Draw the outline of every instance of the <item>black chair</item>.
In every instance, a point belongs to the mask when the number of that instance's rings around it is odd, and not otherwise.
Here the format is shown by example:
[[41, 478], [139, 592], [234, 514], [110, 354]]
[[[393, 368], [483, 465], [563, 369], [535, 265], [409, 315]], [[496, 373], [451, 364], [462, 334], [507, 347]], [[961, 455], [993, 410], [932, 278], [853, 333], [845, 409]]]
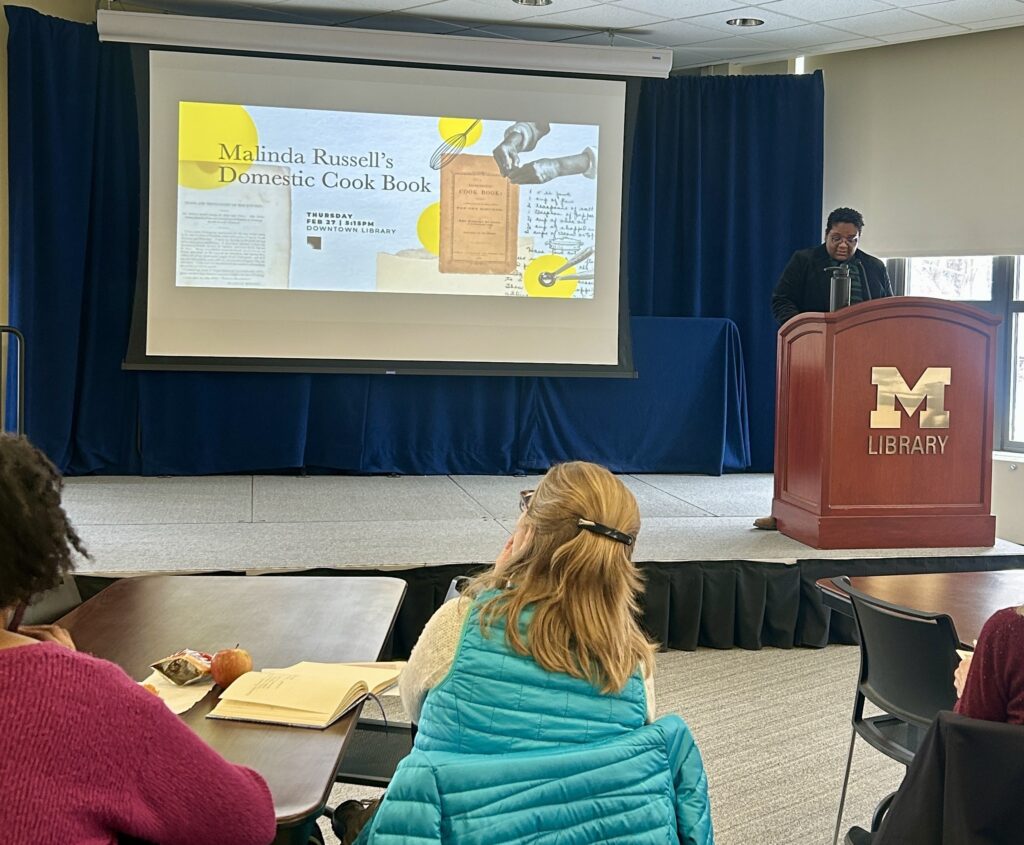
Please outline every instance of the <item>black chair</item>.
[[416, 727], [408, 723], [361, 718], [358, 723], [346, 749], [341, 768], [336, 777], [336, 781], [358, 785], [385, 788], [390, 782], [398, 763], [411, 751]]
[[[833, 585], [850, 596], [860, 641], [861, 663], [852, 717], [852, 730], [833, 843], [838, 843], [855, 741], [858, 735], [875, 749], [908, 767], [923, 736], [939, 711], [953, 709], [956, 699], [952, 675], [959, 661], [956, 651], [959, 644], [951, 619], [947, 615], [920, 612], [892, 605], [854, 589], [847, 578], [833, 578]], [[887, 796], [875, 811], [871, 829], [876, 831], [892, 796]], [[882, 715], [865, 717], [864, 710], [866, 700], [885, 711]]]

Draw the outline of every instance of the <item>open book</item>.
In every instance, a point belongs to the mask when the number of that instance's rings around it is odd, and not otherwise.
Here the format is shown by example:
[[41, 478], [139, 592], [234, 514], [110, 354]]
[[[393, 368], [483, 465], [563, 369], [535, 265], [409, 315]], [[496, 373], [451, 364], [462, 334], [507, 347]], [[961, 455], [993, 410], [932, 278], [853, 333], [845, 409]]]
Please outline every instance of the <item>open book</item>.
[[221, 693], [219, 702], [207, 718], [261, 722], [301, 727], [324, 728], [332, 724], [369, 694], [377, 695], [395, 683], [404, 664], [335, 664], [304, 662], [282, 669], [267, 669], [244, 674]]

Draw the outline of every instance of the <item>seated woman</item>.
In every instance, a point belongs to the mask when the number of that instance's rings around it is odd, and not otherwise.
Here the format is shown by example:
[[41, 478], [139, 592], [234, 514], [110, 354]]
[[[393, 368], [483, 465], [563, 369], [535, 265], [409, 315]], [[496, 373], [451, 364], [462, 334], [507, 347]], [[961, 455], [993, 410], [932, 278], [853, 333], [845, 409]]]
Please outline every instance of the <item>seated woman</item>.
[[114, 843], [128, 838], [185, 845], [266, 845], [275, 837], [275, 814], [269, 790], [257, 772], [227, 763], [203, 742], [155, 696], [138, 685], [117, 666], [75, 651], [69, 633], [55, 626], [17, 626], [18, 611], [36, 594], [54, 587], [72, 566], [72, 549], [86, 553], [60, 504], [61, 478], [50, 462], [24, 439], [0, 434], [0, 734], [4, 738], [0, 764], [0, 837], [6, 845], [48, 845], [52, 843]]
[[1020, 725], [1024, 723], [1024, 606], [1001, 609], [987, 620], [980, 634], [973, 654], [962, 660], [955, 673], [954, 682], [959, 698], [955, 707], [957, 713], [974, 718]]
[[361, 842], [443, 841], [536, 842], [561, 830], [574, 832], [562, 842], [626, 841], [663, 843], [669, 835], [689, 843], [711, 843], [712, 836], [703, 766], [687, 727], [675, 716], [651, 724], [654, 708], [652, 677], [654, 648], [636, 622], [641, 578], [630, 557], [641, 522], [635, 499], [619, 479], [594, 463], [573, 462], [552, 467], [534, 491], [522, 494], [522, 513], [513, 535], [493, 567], [472, 582], [463, 597], [439, 608], [424, 630], [399, 681], [403, 703], [418, 727], [413, 753], [401, 763], [375, 816], [357, 841]]

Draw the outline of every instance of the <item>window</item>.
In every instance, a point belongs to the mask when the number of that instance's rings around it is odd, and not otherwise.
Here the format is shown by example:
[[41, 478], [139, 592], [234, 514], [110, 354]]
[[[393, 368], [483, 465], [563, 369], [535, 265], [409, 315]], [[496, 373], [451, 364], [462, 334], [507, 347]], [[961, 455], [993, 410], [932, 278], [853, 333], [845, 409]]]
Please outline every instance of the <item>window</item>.
[[1002, 321], [999, 333], [996, 406], [997, 416], [994, 434], [994, 447], [998, 450], [1024, 451], [1024, 256], [951, 256], [947, 257], [890, 259], [886, 262], [897, 294], [940, 298], [968, 303], [999, 316]]
[[993, 260], [991, 256], [978, 257], [913, 258], [908, 260], [906, 271], [906, 294], [962, 301], [982, 301], [992, 299], [993, 275]]
[[[1011, 443], [1024, 444], [1024, 313], [1014, 313], [1013, 340], [1011, 355], [1013, 364], [1011, 371], [1009, 429], [1008, 439]], [[1018, 299], [1020, 296], [1020, 287], [1018, 283]]]

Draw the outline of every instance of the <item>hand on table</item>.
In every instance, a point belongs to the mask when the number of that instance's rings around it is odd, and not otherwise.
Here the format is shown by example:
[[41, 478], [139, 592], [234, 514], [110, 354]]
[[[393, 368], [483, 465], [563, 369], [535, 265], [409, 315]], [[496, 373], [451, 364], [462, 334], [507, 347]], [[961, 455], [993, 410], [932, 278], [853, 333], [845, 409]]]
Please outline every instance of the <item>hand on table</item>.
[[49, 625], [23, 625], [18, 628], [17, 633], [24, 636], [43, 642], [51, 642], [68, 648], [72, 650], [77, 650], [69, 631], [59, 626], [51, 624]]

